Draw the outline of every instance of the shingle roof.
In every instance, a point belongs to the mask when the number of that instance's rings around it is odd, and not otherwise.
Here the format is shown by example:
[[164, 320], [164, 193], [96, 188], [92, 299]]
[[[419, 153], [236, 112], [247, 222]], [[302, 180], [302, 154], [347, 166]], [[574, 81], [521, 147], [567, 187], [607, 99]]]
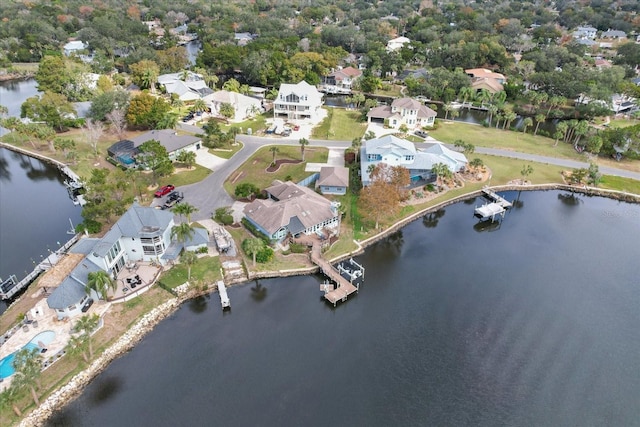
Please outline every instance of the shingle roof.
[[48, 306], [53, 309], [63, 309], [82, 300], [87, 293], [85, 284], [88, 282], [88, 274], [92, 272], [103, 271], [100, 267], [91, 261], [85, 258], [72, 271], [52, 293], [47, 299]]
[[318, 180], [317, 185], [322, 186], [344, 187], [348, 187], [349, 181], [349, 169], [345, 167], [322, 167], [320, 171], [320, 175]]
[[74, 245], [69, 249], [69, 252], [72, 253], [87, 255], [92, 251], [95, 246], [101, 239], [95, 238], [82, 238]]
[[331, 202], [310, 189], [290, 182], [279, 183], [265, 190], [279, 200], [268, 199], [264, 200], [257, 199], [244, 207], [244, 214], [270, 234], [273, 234], [281, 228], [286, 227], [293, 232], [291, 228], [298, 230], [302, 224], [302, 230], [312, 227], [336, 216], [331, 207]]
[[137, 148], [144, 143], [151, 140], [156, 140], [167, 149], [167, 152], [170, 153], [188, 146], [198, 142], [201, 139], [194, 136], [188, 135], [178, 135], [174, 130], [168, 129], [164, 129], [162, 130], [153, 130], [151, 131], [131, 139], [134, 143], [134, 147]]

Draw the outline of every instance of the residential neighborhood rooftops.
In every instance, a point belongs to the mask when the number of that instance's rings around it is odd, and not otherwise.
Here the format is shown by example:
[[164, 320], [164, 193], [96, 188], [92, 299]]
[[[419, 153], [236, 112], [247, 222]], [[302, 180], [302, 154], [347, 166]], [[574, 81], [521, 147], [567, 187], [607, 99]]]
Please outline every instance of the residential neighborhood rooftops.
[[87, 289], [83, 283], [87, 283], [89, 273], [93, 272], [102, 271], [100, 267], [85, 257], [51, 294], [47, 299], [47, 303], [51, 309], [65, 309], [70, 305], [76, 303], [84, 297], [87, 293]]
[[168, 153], [170, 153], [198, 142], [200, 139], [191, 135], [179, 135], [174, 130], [166, 129], [161, 130], [153, 130], [128, 140], [122, 140], [112, 145], [108, 150], [110, 155], [118, 155], [118, 153], [130, 153], [134, 151], [143, 144], [148, 141], [155, 140], [165, 147]]
[[500, 73], [497, 73], [488, 69], [482, 68], [476, 68], [472, 69], [465, 69], [465, 73], [469, 75], [474, 78], [484, 78], [497, 80], [503, 83], [506, 79], [504, 75]]
[[320, 171], [320, 175], [318, 179], [317, 185], [322, 186], [341, 186], [347, 187], [349, 183], [349, 168], [343, 167], [322, 167]]

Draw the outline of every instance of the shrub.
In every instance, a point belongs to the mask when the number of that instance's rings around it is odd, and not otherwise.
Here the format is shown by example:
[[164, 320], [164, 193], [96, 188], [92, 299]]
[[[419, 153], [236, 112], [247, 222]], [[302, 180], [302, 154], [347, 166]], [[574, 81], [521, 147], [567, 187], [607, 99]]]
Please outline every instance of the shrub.
[[426, 191], [433, 192], [435, 189], [434, 185], [430, 183], [428, 184], [426, 184], [423, 189]]
[[232, 215], [231, 212], [231, 208], [229, 207], [224, 207], [216, 209], [214, 216], [214, 220], [219, 223], [223, 225], [229, 225], [233, 224], [234, 220]]
[[265, 263], [270, 261], [273, 257], [274, 256], [274, 252], [272, 248], [266, 245], [263, 249], [256, 254], [256, 262], [261, 263]]

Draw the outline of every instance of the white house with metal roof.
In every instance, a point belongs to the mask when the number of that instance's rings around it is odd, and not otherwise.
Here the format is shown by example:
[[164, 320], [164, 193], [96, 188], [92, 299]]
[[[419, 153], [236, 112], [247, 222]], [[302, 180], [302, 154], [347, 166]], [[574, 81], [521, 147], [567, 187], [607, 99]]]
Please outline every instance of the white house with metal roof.
[[174, 216], [171, 212], [148, 207], [143, 207], [134, 203], [101, 239], [89, 238], [81, 239], [69, 252], [85, 254], [84, 258], [51, 294], [46, 300], [49, 307], [56, 310], [59, 318], [69, 317], [82, 311], [90, 298], [97, 299], [95, 292], [87, 293], [88, 274], [97, 271], [107, 271], [114, 279], [127, 264], [139, 261], [148, 262], [157, 262], [163, 265], [170, 261], [164, 256], [171, 243], [171, 231], [174, 224]]
[[209, 88], [201, 75], [190, 71], [184, 71], [186, 72], [173, 73], [160, 75], [158, 78], [158, 85], [164, 88], [167, 94], [175, 94], [178, 98], [184, 102], [195, 101], [213, 93], [213, 90]]
[[309, 119], [314, 120], [318, 118], [323, 104], [323, 96], [316, 88], [305, 81], [302, 81], [296, 84], [289, 84], [285, 83], [281, 84], [278, 95], [274, 102], [274, 117], [285, 117], [288, 119]]
[[390, 166], [401, 166], [407, 168], [412, 182], [424, 181], [433, 182], [437, 177], [431, 172], [435, 164], [443, 163], [453, 172], [457, 172], [463, 169], [467, 163], [466, 157], [461, 153], [449, 149], [440, 143], [435, 143], [424, 149], [417, 149], [413, 143], [396, 137], [392, 135], [387, 135], [380, 138], [368, 140], [361, 148], [361, 176], [363, 185], [366, 186], [370, 184], [369, 168], [383, 162]]
[[224, 104], [228, 104], [234, 107], [234, 116], [230, 119], [233, 121], [242, 121], [248, 118], [256, 116], [264, 111], [261, 100], [254, 97], [247, 96], [239, 93], [224, 90], [220, 90], [206, 96], [203, 99], [210, 108], [213, 114], [219, 114], [221, 106]]
[[258, 229], [272, 240], [281, 241], [289, 234], [294, 237], [302, 235], [323, 234], [323, 230], [328, 229], [334, 235], [339, 234], [341, 215], [338, 204], [330, 201], [310, 189], [291, 182], [283, 182], [275, 180], [274, 185], [266, 189], [269, 198], [264, 200], [257, 199], [245, 206], [243, 211], [246, 219]]

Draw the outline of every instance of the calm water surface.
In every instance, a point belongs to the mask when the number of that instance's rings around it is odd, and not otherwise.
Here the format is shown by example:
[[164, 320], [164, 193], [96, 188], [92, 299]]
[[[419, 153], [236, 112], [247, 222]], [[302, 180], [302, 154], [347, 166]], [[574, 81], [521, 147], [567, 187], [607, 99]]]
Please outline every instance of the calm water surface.
[[640, 207], [599, 198], [572, 198], [557, 192], [521, 193], [519, 206], [509, 213], [499, 228], [480, 227], [472, 216], [473, 203], [461, 203], [414, 223], [368, 249], [358, 260], [366, 266], [366, 280], [358, 295], [335, 309], [322, 301], [319, 290], [320, 276], [268, 280], [232, 287], [229, 291], [233, 310], [223, 315], [216, 294], [189, 302], [145, 338], [135, 349], [112, 364], [80, 397], [49, 422], [51, 426], [295, 425], [384, 426], [532, 426], [627, 426], [640, 424], [640, 263]]

